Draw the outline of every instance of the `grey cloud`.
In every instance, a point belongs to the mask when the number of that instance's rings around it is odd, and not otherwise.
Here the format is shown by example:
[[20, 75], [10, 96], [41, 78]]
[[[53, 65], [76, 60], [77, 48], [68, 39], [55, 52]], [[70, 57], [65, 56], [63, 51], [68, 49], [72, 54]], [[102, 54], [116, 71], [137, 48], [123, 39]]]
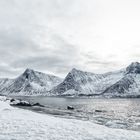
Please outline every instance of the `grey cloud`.
[[78, 47], [74, 45], [70, 42], [65, 39], [63, 33], [57, 34], [55, 30], [53, 30], [48, 26], [52, 19], [54, 19], [54, 21], [61, 20], [64, 18], [70, 20], [69, 18], [72, 17], [79, 16], [79, 11], [82, 9], [79, 6], [79, 0], [73, 0], [69, 1], [61, 0], [33, 0], [35, 1], [29, 0], [2, 0], [0, 3], [0, 21], [1, 19], [0, 28], [0, 63], [6, 63], [7, 67], [3, 66], [0, 66], [0, 70], [4, 72], [5, 70], [5, 75], [14, 75], [18, 74], [28, 67], [31, 68], [38, 69], [41, 71], [51, 72], [55, 74], [61, 75], [65, 75], [68, 71], [74, 67], [79, 67], [80, 57]]
[[94, 65], [92, 64], [100, 65], [104, 66], [103, 65], [105, 66], [110, 65], [114, 65], [114, 62], [108, 61], [109, 62], [97, 60], [93, 60], [85, 62], [88, 64], [90, 64]]
[[9, 76], [13, 78], [14, 77], [18, 75], [19, 74], [20, 74], [18, 69], [14, 69], [8, 65], [0, 65], [0, 77], [3, 78], [9, 78]]
[[[100, 44], [101, 38], [100, 40], [100, 36], [106, 37], [108, 35], [104, 29], [107, 26], [103, 26], [101, 23], [106, 23], [104, 16], [102, 18], [102, 9], [99, 9], [100, 2], [96, 4], [95, 0], [89, 0], [85, 2], [85, 0], [23, 0], [1, 0], [0, 4], [0, 64], [4, 62], [7, 66], [0, 65], [0, 70], [1, 74], [9, 76], [15, 76], [23, 71], [28, 67], [31, 68], [46, 72], [49, 72], [60, 75], [65, 75], [68, 71], [74, 67], [88, 71], [94, 71], [94, 67], [98, 69], [105, 67], [114, 67], [114, 65], [119, 65], [117, 61], [118, 58], [114, 59], [116, 56], [108, 56], [104, 59], [101, 54], [97, 54], [95, 46], [99, 46], [101, 50], [103, 43]], [[128, 54], [128, 56], [134, 58], [134, 57], [139, 58], [139, 54], [133, 48], [134, 53]], [[111, 54], [108, 49], [103, 53]], [[93, 44], [93, 50], [88, 44]], [[95, 51], [95, 52], [86, 53], [90, 50]], [[80, 51], [85, 52], [86, 54], [82, 54]], [[84, 47], [87, 45], [87, 51]], [[105, 47], [107, 48], [108, 42]], [[98, 40], [96, 45], [96, 39]], [[96, 38], [99, 36], [99, 39]], [[71, 36], [69, 39], [69, 35]]]
[[24, 57], [16, 59], [10, 64], [11, 67], [16, 68], [21, 68], [22, 70], [28, 67], [29, 68], [31, 68], [36, 69], [41, 71], [52, 72], [58, 75], [63, 75], [63, 76], [71, 69], [76, 65], [79, 58], [77, 48], [73, 45], [67, 42], [61, 37], [60, 36], [55, 34], [51, 36], [51, 41], [46, 44], [46, 47], [42, 48], [35, 50], [37, 49], [32, 48], [32, 52], [30, 52], [31, 50], [29, 52], [34, 54], [29, 56], [25, 53]]
[[63, 57], [61, 58], [60, 58], [56, 56], [52, 57], [54, 56], [45, 56], [43, 57], [32, 57], [18, 61], [16, 61], [11, 65], [16, 68], [17, 68], [21, 67], [19, 68], [25, 69], [27, 67], [42, 71], [48, 72], [52, 72], [58, 75], [63, 75], [64, 77], [64, 73], [65, 74], [75, 65], [69, 64], [72, 63], [66, 60], [66, 62]]
[[[18, 27], [20, 26], [14, 27], [14, 26], [7, 29], [6, 28], [2, 29], [0, 29], [0, 62], [5, 62], [10, 67], [9, 70], [11, 69], [17, 70], [17, 69], [21, 69], [21, 71], [22, 71], [28, 67], [30, 68], [39, 69], [40, 71], [44, 71], [51, 72], [56, 74], [63, 75], [71, 69], [76, 63], [79, 56], [78, 55], [78, 51], [76, 47], [72, 44], [68, 42], [62, 37], [58, 34], [54, 33], [55, 32], [50, 29], [49, 29], [45, 26], [39, 26], [33, 25], [35, 26], [22, 27]], [[8, 72], [7, 70], [7, 75], [10, 71]], [[13, 74], [12, 70], [11, 71]]]
[[115, 70], [118, 68], [119, 64], [119, 62], [114, 59], [116, 56], [117, 55], [108, 55], [106, 59], [104, 57], [104, 59], [99, 56], [99, 54], [92, 52], [87, 52], [89, 53], [85, 53], [81, 55], [83, 56], [85, 61], [84, 64], [84, 65], [88, 67], [91, 72], [100, 73], [108, 72], [110, 69], [110, 71]]

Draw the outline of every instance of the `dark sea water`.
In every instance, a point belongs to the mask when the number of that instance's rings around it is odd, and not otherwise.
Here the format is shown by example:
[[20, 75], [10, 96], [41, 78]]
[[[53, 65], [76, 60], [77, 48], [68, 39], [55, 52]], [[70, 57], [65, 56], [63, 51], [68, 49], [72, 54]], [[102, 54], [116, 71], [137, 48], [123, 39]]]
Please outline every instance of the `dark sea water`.
[[[28, 101], [32, 103], [36, 103], [37, 102], [45, 106], [44, 108], [38, 107], [33, 107], [29, 109], [42, 113], [46, 113], [52, 115], [58, 116], [60, 117], [73, 118], [91, 121], [92, 122], [103, 125], [113, 128], [119, 128], [140, 131], [140, 99], [102, 99], [82, 98], [70, 98], [50, 97], [15, 97], [13, 98], [22, 99]], [[76, 109], [72, 110], [67, 110], [67, 106], [72, 106]]]

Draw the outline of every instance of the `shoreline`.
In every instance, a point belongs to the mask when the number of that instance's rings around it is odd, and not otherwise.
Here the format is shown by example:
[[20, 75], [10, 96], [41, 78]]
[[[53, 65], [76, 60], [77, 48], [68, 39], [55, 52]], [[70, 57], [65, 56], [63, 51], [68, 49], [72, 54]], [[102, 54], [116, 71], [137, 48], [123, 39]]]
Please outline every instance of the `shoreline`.
[[67, 136], [67, 140], [86, 140], [84, 139], [93, 140], [98, 140], [96, 139], [105, 140], [122, 140], [120, 139], [127, 140], [139, 140], [140, 138], [140, 134], [139, 132], [124, 130], [107, 128], [107, 127], [95, 124], [88, 121], [84, 121], [72, 119], [60, 118], [52, 116], [37, 113], [27, 110], [20, 109], [18, 108], [14, 108], [8, 105], [9, 104], [1, 101], [0, 102], [0, 114], [1, 112], [0, 119], [0, 139], [11, 140], [9, 139], [22, 140], [26, 139], [35, 140], [35, 139], [42, 140], [44, 139], [49, 140], [65, 140]]

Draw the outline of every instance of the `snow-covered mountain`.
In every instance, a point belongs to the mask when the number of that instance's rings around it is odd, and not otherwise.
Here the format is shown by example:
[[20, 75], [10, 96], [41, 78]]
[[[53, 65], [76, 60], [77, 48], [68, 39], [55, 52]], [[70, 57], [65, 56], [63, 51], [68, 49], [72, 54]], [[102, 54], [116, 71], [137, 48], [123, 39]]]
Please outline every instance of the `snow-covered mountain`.
[[140, 63], [136, 62], [135, 62], [131, 64], [126, 68], [118, 71], [101, 74], [97, 74], [88, 72], [80, 71], [82, 70], [73, 69], [70, 71], [64, 80], [58, 77], [46, 74], [29, 69], [28, 69], [21, 75], [15, 79], [0, 79], [0, 94], [7, 95], [30, 95], [37, 96], [35, 95], [54, 96], [91, 96], [112, 97], [140, 97]]
[[62, 83], [57, 86], [50, 91], [56, 95], [71, 95], [75, 96], [88, 95], [98, 95], [102, 93], [105, 89], [113, 84], [114, 84], [122, 78], [124, 74], [124, 71], [120, 70], [121, 71], [107, 73], [103, 74], [97, 74], [86, 72], [81, 71], [76, 69], [72, 69], [72, 71], [68, 73], [68, 74]]
[[123, 77], [124, 78], [122, 78], [114, 84], [107, 88], [103, 93], [105, 96], [117, 97], [115, 96], [120, 97], [140, 97], [140, 63], [136, 62], [134, 63], [133, 63], [126, 68], [125, 73]]
[[103, 74], [97, 74], [85, 72], [78, 70], [74, 69], [69, 73], [68, 74], [62, 83], [52, 89], [51, 92], [55, 95], [61, 95], [84, 96], [88, 96], [92, 95], [97, 96], [101, 96], [106, 97], [104, 96], [111, 97], [136, 97], [140, 96], [140, 63], [136, 62], [133, 63], [128, 66], [128, 67], [119, 71], [111, 72]]
[[34, 95], [45, 94], [55, 86], [62, 82], [62, 79], [58, 77], [51, 75], [50, 75], [35, 71], [31, 69], [26, 69], [24, 73], [15, 79], [1, 79], [0, 82], [0, 92], [1, 94], [16, 95]]

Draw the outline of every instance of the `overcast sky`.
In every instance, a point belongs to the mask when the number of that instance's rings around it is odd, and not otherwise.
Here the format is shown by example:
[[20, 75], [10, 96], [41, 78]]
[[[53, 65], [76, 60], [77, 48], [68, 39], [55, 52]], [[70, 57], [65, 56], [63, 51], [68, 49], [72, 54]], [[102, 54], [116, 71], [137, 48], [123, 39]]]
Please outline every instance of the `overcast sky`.
[[65, 76], [73, 67], [86, 71], [90, 71], [96, 73], [100, 73], [119, 69], [126, 66], [133, 61], [140, 61], [140, 0], [0, 0], [0, 77], [14, 77], [23, 72], [27, 68], [29, 68], [48, 73], [60, 76]]

